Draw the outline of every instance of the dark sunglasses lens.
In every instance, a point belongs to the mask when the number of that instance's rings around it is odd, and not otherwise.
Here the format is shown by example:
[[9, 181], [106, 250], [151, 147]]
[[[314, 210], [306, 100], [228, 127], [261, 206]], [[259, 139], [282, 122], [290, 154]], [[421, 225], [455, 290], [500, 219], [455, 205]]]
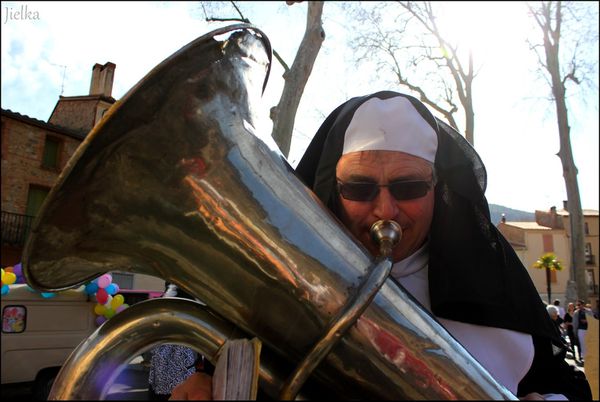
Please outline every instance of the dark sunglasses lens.
[[389, 190], [393, 197], [397, 200], [410, 200], [420, 198], [426, 195], [430, 187], [430, 183], [425, 181], [415, 181], [411, 182], [395, 182], [389, 184]]
[[344, 183], [340, 185], [340, 192], [343, 198], [354, 201], [370, 201], [374, 199], [377, 194], [378, 188], [375, 183]]

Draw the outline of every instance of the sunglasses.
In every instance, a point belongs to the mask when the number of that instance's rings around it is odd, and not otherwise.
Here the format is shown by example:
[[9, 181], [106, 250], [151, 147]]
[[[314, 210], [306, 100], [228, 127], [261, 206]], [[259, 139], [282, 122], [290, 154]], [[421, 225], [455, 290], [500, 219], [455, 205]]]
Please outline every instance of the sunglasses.
[[337, 187], [339, 192], [344, 199], [355, 201], [371, 201], [376, 198], [380, 191], [380, 187], [387, 187], [390, 193], [397, 201], [412, 200], [425, 196], [432, 186], [432, 181], [418, 180], [402, 180], [396, 181], [383, 185], [371, 182], [343, 182], [337, 178]]

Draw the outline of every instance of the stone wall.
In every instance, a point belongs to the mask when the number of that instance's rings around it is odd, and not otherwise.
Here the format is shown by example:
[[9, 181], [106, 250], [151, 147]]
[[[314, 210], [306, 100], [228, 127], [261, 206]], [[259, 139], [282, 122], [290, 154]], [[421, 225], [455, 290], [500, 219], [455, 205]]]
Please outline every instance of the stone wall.
[[[69, 159], [83, 140], [62, 133], [58, 130], [49, 129], [22, 120], [9, 117], [2, 114], [2, 159], [1, 163], [2, 177], [2, 211], [20, 214], [24, 214], [26, 210], [28, 193], [30, 186], [38, 186], [44, 188], [51, 188]], [[42, 168], [42, 161], [46, 136], [51, 136], [60, 141], [61, 145], [59, 149], [59, 160], [57, 169]]]

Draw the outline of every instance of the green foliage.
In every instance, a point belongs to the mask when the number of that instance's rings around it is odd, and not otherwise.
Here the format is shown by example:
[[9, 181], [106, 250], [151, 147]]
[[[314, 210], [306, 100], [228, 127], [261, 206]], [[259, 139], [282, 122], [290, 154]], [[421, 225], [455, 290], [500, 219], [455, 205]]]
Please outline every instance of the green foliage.
[[546, 269], [560, 271], [563, 269], [563, 264], [554, 253], [550, 252], [546, 253], [540, 257], [538, 259], [532, 266], [533, 268], [540, 269]]

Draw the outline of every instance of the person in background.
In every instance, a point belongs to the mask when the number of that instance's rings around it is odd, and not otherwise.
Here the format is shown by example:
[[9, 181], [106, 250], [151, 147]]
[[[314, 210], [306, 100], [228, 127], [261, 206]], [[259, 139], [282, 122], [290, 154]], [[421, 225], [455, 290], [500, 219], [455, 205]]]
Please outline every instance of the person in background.
[[[171, 396], [172, 390], [181, 383], [196, 372], [196, 364], [203, 359], [197, 352], [185, 346], [170, 344], [163, 344], [152, 349], [149, 376], [149, 400], [168, 400]], [[182, 297], [194, 300], [192, 296], [179, 289], [175, 284], [166, 284], [166, 290], [163, 297]]]
[[556, 306], [557, 305], [548, 305], [546, 308], [549, 315], [553, 322], [556, 327], [557, 331], [561, 334], [561, 337], [563, 334], [563, 319], [560, 317], [559, 310]]
[[565, 310], [560, 304], [560, 300], [559, 299], [555, 299], [553, 302], [553, 305], [557, 307], [559, 311], [559, 317], [562, 319], [563, 316], [564, 318]]
[[596, 299], [596, 305], [593, 311], [592, 317], [588, 317], [588, 329], [586, 335], [586, 344], [585, 348], [586, 352], [585, 359], [585, 369], [586, 375], [589, 380], [590, 386], [592, 390], [592, 395], [594, 400], [600, 400], [600, 386], [599, 381], [600, 377], [599, 368], [600, 361], [599, 344], [600, 340], [599, 333], [599, 301]]
[[581, 354], [580, 353], [576, 335], [573, 329], [573, 317], [575, 310], [575, 303], [568, 303], [567, 311], [564, 315], [563, 319], [565, 327], [569, 342], [568, 342], [572, 350], [573, 358], [576, 362], [579, 362], [581, 358]]
[[586, 335], [588, 326], [587, 315], [592, 316], [592, 311], [588, 307], [587, 309], [583, 300], [578, 300], [576, 303], [576, 308], [575, 312], [573, 316], [573, 329], [578, 341], [579, 348], [580, 362], [583, 366], [584, 362], [586, 349], [585, 340]]

